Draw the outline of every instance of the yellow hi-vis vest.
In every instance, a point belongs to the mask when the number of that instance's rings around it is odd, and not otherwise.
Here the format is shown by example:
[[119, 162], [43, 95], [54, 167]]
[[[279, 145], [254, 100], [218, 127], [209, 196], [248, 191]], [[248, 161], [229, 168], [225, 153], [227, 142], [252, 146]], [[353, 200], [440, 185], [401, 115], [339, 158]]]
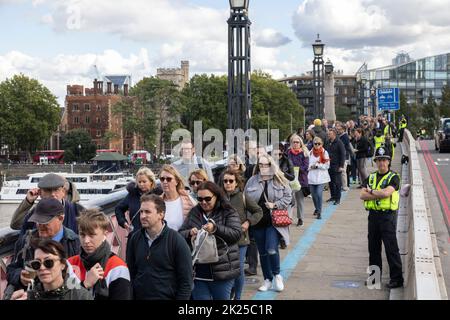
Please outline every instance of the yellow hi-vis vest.
[[384, 136], [388, 135], [389, 134], [392, 138], [392, 129], [390, 125], [389, 124], [385, 126], [384, 131]]
[[[368, 200], [364, 201], [364, 203], [366, 210], [383, 211], [397, 211], [399, 206], [399, 193], [396, 189], [391, 196], [386, 198], [374, 200]], [[376, 172], [369, 175], [369, 187], [374, 190], [380, 190], [385, 189], [390, 182], [393, 177], [397, 175], [397, 173], [391, 171], [384, 176], [379, 182], [376, 181], [377, 177]]]
[[402, 129], [403, 129], [407, 127], [407, 122], [405, 121], [401, 121], [400, 124], [399, 128]]
[[380, 146], [381, 148], [381, 145], [385, 143], [385, 136], [379, 136], [381, 137], [374, 136], [375, 148], [375, 152]]

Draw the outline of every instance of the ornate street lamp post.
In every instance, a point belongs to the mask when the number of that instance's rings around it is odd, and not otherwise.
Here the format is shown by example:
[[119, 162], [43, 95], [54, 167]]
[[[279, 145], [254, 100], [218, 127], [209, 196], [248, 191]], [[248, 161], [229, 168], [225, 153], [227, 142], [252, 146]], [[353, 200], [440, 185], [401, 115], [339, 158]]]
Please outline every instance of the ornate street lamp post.
[[228, 128], [233, 129], [242, 129], [245, 131], [251, 127], [251, 105], [250, 76], [251, 72], [250, 63], [250, 27], [251, 23], [248, 17], [248, 10], [249, 0], [230, 0], [230, 17], [228, 21]]
[[324, 67], [323, 54], [325, 45], [321, 41], [318, 33], [315, 43], [312, 44], [314, 54], [313, 69], [313, 76], [314, 98], [314, 113], [317, 118], [322, 119], [324, 116]]

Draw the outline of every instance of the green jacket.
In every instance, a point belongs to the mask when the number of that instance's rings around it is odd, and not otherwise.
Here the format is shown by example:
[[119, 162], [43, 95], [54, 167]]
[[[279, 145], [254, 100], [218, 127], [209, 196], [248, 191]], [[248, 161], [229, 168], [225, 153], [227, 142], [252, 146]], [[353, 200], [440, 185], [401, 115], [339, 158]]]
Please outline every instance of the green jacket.
[[[245, 221], [249, 221], [251, 227], [259, 222], [263, 215], [262, 208], [254, 201], [248, 197], [244, 197], [243, 198], [244, 193], [237, 189], [230, 195], [228, 195], [232, 207], [238, 212], [242, 225]], [[249, 235], [247, 230], [244, 234], [243, 232], [238, 244], [240, 246], [244, 246], [250, 243]], [[244, 202], [244, 198], [245, 198], [245, 205]]]

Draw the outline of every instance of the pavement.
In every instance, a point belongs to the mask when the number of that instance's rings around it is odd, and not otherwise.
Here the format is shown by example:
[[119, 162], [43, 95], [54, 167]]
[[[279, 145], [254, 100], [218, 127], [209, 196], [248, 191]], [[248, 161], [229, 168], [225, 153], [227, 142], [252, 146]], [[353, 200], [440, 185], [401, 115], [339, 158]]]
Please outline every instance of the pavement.
[[[337, 206], [324, 204], [324, 212], [320, 221], [313, 216], [314, 209], [311, 197], [305, 200], [305, 214], [304, 225], [300, 227], [294, 225], [290, 227], [291, 244], [284, 250], [280, 250], [281, 258], [281, 273], [284, 279], [285, 287], [284, 291], [280, 293], [273, 291], [262, 293], [257, 291], [263, 280], [260, 268], [257, 276], [247, 277], [242, 299], [273, 300], [389, 300], [390, 290], [385, 286], [389, 282], [388, 265], [383, 252], [383, 272], [381, 289], [369, 289], [363, 284], [368, 277], [367, 270], [369, 260], [367, 234], [368, 214], [359, 198], [360, 189], [356, 189], [357, 185], [353, 184], [348, 192], [344, 192], [341, 204]], [[392, 168], [400, 173], [400, 148], [396, 148], [396, 154]], [[369, 172], [375, 171], [376, 167], [368, 165]], [[324, 194], [324, 200], [330, 198], [327, 190]]]

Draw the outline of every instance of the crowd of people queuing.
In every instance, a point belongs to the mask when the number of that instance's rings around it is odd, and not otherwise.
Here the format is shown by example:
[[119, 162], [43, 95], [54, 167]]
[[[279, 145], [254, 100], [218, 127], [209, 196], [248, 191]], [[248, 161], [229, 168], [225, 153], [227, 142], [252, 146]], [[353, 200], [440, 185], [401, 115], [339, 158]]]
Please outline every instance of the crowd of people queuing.
[[[292, 134], [269, 153], [266, 148], [253, 141], [247, 141], [245, 160], [234, 154], [229, 156], [227, 165], [219, 177], [214, 177], [209, 164], [196, 154], [192, 142], [182, 143], [182, 159], [172, 165], [164, 165], [159, 174], [159, 186], [156, 175], [148, 168], [143, 167], [137, 172], [135, 181], [127, 186], [128, 195], [114, 209], [119, 226], [128, 232], [126, 255], [123, 260], [113, 253], [107, 239], [110, 226], [109, 217], [97, 210], [86, 210], [78, 204], [79, 198], [75, 186], [56, 174], [48, 174], [40, 181], [37, 189], [31, 189], [13, 217], [10, 227], [22, 231], [16, 244], [13, 261], [7, 268], [9, 299], [112, 300], [145, 299], [213, 300], [241, 299], [246, 276], [257, 275], [258, 255], [264, 279], [258, 291], [284, 291], [285, 284], [281, 274], [279, 250], [289, 245], [289, 228], [293, 226], [302, 227], [305, 216], [305, 199], [312, 198], [315, 211], [310, 213], [318, 219], [322, 218], [323, 195], [325, 188], [331, 192], [327, 201], [339, 206], [342, 191], [347, 191], [351, 184], [358, 184], [357, 188], [364, 188], [363, 183], [368, 180], [367, 165], [376, 148], [383, 145], [392, 158], [394, 154], [393, 136], [397, 133], [395, 126], [380, 115], [376, 118], [361, 116], [357, 121], [333, 122], [317, 119], [306, 129]], [[211, 235], [215, 239], [216, 259], [210, 262], [194, 259], [192, 254], [200, 243], [206, 243]], [[296, 221], [290, 226], [275, 226], [271, 216], [274, 210], [286, 210]], [[42, 200], [33, 205], [39, 195]]]

